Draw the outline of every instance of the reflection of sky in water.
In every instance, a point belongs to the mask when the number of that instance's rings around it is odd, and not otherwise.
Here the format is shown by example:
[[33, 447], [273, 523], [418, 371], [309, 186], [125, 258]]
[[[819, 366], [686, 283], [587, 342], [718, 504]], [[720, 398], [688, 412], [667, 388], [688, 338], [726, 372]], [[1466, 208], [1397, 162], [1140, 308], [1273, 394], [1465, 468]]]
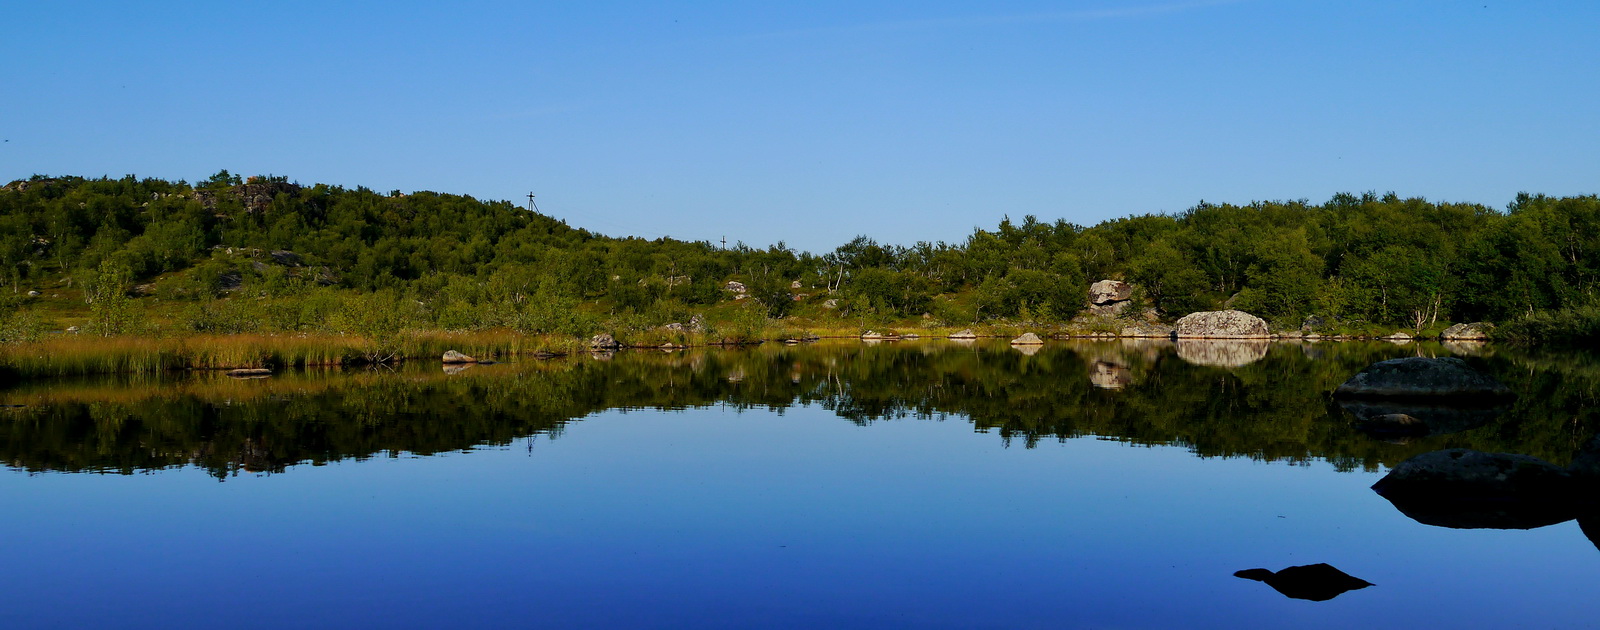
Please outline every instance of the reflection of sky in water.
[[[508, 626], [853, 627], [1462, 627], [1587, 625], [1599, 611], [1591, 587], [1600, 581], [1600, 556], [1571, 521], [1533, 531], [1449, 530], [1414, 523], [1368, 489], [1378, 474], [1226, 458], [1198, 459], [1182, 448], [1134, 446], [1090, 438], [1043, 442], [1029, 450], [974, 434], [968, 421], [891, 421], [856, 427], [815, 406], [786, 411], [602, 412], [569, 427], [560, 439], [435, 457], [350, 461], [267, 476], [241, 475], [221, 483], [188, 469], [127, 476], [0, 472], [1, 534], [9, 570], [0, 575], [0, 627], [191, 627]], [[1292, 600], [1233, 572], [1326, 562], [1376, 585], [1323, 602]]]

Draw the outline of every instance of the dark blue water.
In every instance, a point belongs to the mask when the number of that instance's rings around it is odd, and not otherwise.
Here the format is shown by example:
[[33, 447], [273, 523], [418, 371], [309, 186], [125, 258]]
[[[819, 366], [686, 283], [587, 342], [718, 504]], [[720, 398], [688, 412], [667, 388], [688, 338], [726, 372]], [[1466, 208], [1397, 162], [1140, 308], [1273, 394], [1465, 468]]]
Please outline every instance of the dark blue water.
[[[1591, 627], [1600, 616], [1600, 553], [1573, 521], [1531, 530], [1460, 530], [1414, 522], [1367, 488], [1386, 470], [1239, 454], [1199, 457], [1190, 437], [1153, 445], [1118, 436], [1050, 435], [1027, 446], [958, 414], [843, 422], [828, 398], [775, 409], [726, 397], [681, 409], [602, 409], [545, 431], [427, 455], [381, 451], [275, 468], [272, 474], [235, 470], [220, 481], [197, 465], [160, 466], [113, 475], [16, 461], [0, 477], [0, 538], [7, 570], [0, 572], [0, 628], [311, 627], [933, 627], [937, 628], [1180, 627]], [[1322, 601], [1291, 600], [1263, 583], [1234, 577], [1235, 570], [1326, 563], [1375, 585]], [[487, 385], [536, 376], [509, 370], [475, 376]], [[1236, 371], [1207, 367], [1206, 379], [1242, 378]], [[1114, 402], [1131, 390], [1092, 390]], [[726, 387], [754, 387], [752, 376], [726, 381]], [[217, 408], [267, 402], [213, 400]], [[1157, 365], [1145, 377], [1171, 380]]]

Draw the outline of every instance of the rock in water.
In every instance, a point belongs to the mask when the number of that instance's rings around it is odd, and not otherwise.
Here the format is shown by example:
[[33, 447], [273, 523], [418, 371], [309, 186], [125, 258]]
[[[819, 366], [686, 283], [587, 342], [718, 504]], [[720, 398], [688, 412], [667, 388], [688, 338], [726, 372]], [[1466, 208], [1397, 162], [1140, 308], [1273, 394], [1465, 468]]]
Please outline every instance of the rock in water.
[[1449, 449], [1425, 453], [1405, 460], [1372, 486], [1373, 490], [1395, 505], [1401, 512], [1420, 523], [1451, 528], [1531, 529], [1565, 521], [1577, 517], [1576, 496], [1577, 485], [1567, 469], [1526, 455], [1482, 452], [1465, 449]]
[[975, 339], [978, 337], [972, 329], [965, 329], [948, 335], [950, 339], [961, 340], [968, 340]]
[[1457, 358], [1407, 357], [1382, 361], [1371, 365], [1342, 384], [1335, 391], [1335, 396], [1360, 397], [1424, 397], [1447, 396], [1495, 399], [1512, 396], [1508, 387], [1492, 378], [1479, 372]]
[[1235, 310], [1197, 312], [1185, 316], [1176, 322], [1175, 336], [1179, 338], [1263, 339], [1270, 338], [1270, 332], [1266, 322], [1260, 318], [1244, 312]]
[[454, 350], [448, 350], [443, 355], [442, 359], [443, 363], [449, 364], [478, 363], [477, 359]]
[[1234, 575], [1241, 578], [1264, 582], [1287, 597], [1312, 601], [1327, 601], [1346, 592], [1373, 586], [1370, 582], [1351, 576], [1328, 564], [1320, 563], [1311, 565], [1294, 566], [1275, 572], [1261, 568], [1238, 571]]
[[1028, 332], [1010, 341], [1010, 345], [1041, 345], [1045, 342], [1034, 333]]
[[1440, 334], [1440, 340], [1455, 341], [1481, 341], [1489, 339], [1489, 332], [1494, 328], [1493, 324], [1481, 322], [1452, 325]]
[[617, 349], [621, 347], [620, 343], [614, 339], [612, 335], [606, 333], [602, 333], [591, 338], [590, 345], [590, 349], [604, 351]]

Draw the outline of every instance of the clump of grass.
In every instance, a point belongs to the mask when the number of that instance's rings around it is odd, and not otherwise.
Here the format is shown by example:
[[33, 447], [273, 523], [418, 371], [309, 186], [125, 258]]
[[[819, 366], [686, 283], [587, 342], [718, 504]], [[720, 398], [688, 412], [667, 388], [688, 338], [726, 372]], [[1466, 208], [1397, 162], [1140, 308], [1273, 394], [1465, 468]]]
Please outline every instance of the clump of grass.
[[1496, 336], [1522, 342], [1600, 343], [1600, 305], [1589, 305], [1566, 309], [1534, 312], [1507, 323], [1496, 330]]

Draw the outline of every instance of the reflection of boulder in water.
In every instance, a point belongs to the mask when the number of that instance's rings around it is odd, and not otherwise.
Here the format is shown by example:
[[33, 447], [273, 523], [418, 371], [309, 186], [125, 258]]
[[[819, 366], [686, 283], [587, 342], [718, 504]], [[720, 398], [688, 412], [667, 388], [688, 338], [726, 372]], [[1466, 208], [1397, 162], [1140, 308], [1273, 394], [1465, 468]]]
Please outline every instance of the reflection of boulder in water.
[[1042, 345], [1015, 345], [1015, 344], [1010, 347], [1027, 356], [1032, 356], [1038, 354], [1043, 347]]
[[1451, 449], [1421, 454], [1406, 460], [1371, 487], [1407, 516], [1423, 524], [1460, 529], [1531, 529], [1569, 520], [1577, 516], [1573, 492], [1577, 489], [1572, 476], [1566, 469], [1530, 456], [1504, 453], [1487, 453], [1465, 449]]
[[1175, 342], [1178, 357], [1188, 363], [1203, 366], [1226, 367], [1238, 367], [1258, 361], [1266, 357], [1270, 342], [1263, 340], [1202, 340], [1180, 339]]
[[1342, 397], [1432, 397], [1439, 396], [1488, 398], [1493, 399], [1511, 397], [1510, 390], [1505, 385], [1473, 368], [1460, 359], [1454, 358], [1405, 357], [1374, 363], [1352, 377], [1336, 389], [1335, 394]]
[[1105, 361], [1095, 361], [1090, 370], [1089, 380], [1094, 386], [1105, 389], [1121, 389], [1132, 383], [1131, 371], [1125, 366]]
[[1412, 399], [1388, 400], [1358, 399], [1345, 399], [1340, 401], [1341, 408], [1356, 417], [1356, 427], [1367, 434], [1380, 438], [1417, 437], [1455, 433], [1487, 424], [1506, 411], [1509, 405], [1450, 405]]
[[1373, 586], [1370, 582], [1351, 576], [1328, 564], [1320, 563], [1310, 565], [1292, 566], [1276, 572], [1261, 568], [1239, 571], [1233, 574], [1237, 577], [1263, 582], [1287, 597], [1312, 601], [1328, 601], [1346, 592]]
[[473, 368], [478, 364], [474, 363], [445, 363], [442, 368], [444, 373], [452, 375], [461, 373]]
[[1456, 356], [1462, 356], [1479, 357], [1488, 355], [1489, 345], [1482, 341], [1444, 341], [1440, 343], [1447, 351]]

